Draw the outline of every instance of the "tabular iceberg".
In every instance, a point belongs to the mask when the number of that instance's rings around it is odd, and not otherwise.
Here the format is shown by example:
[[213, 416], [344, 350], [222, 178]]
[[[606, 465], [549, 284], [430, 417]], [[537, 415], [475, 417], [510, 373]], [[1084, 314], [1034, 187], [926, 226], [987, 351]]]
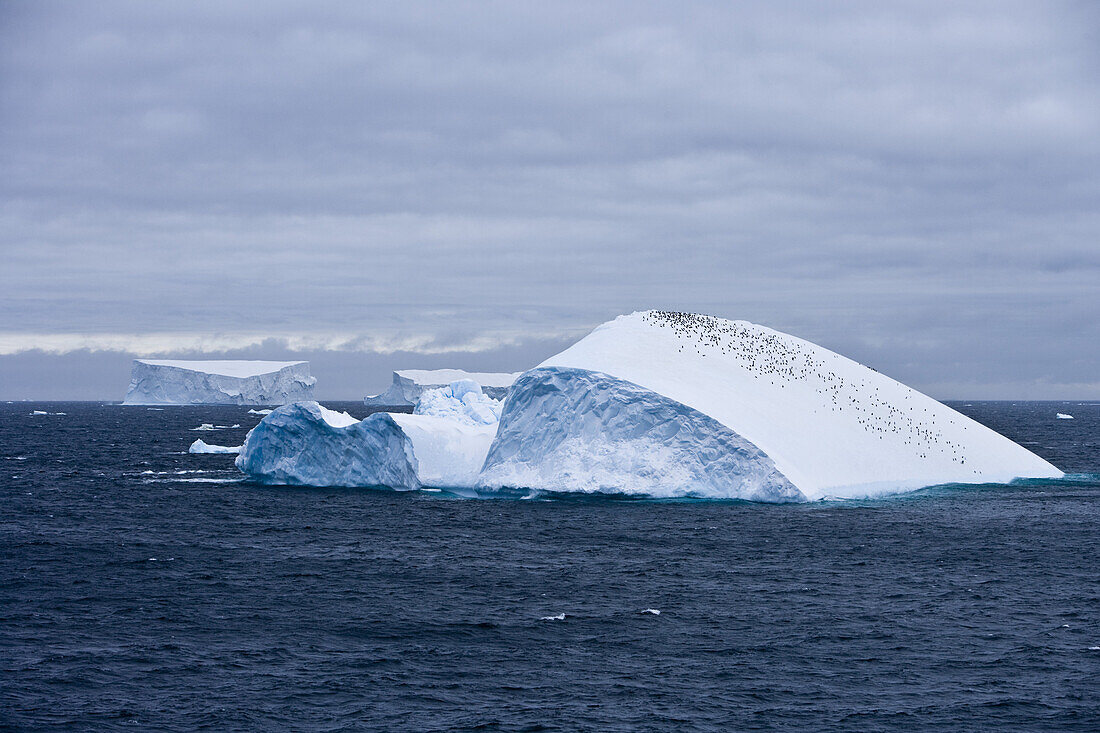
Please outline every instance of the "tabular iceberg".
[[276, 409], [249, 432], [236, 462], [238, 468], [262, 483], [316, 486], [385, 487], [409, 490], [425, 487], [446, 488], [466, 488], [474, 485], [496, 430], [500, 405], [482, 394], [476, 383], [458, 382], [422, 396], [416, 414], [376, 413], [360, 421], [347, 414], [328, 410], [315, 402], [301, 402]]
[[518, 379], [504, 406], [499, 428], [478, 481], [480, 486], [554, 490], [642, 492], [660, 496], [693, 495], [779, 501], [876, 495], [948, 483], [1004, 482], [1019, 477], [1062, 477], [1060, 470], [1006, 438], [934, 400], [853, 361], [812, 343], [755, 324], [692, 314], [649, 311], [618, 317]]
[[278, 405], [301, 400], [311, 400], [315, 378], [311, 376], [309, 362], [247, 361], [218, 360], [198, 361], [158, 360], [134, 360], [132, 370], [131, 381], [123, 404], [134, 405], [172, 404], [177, 405], [210, 404], [245, 405]]
[[471, 380], [480, 386], [485, 395], [494, 399], [503, 399], [519, 373], [488, 373], [468, 372], [456, 369], [441, 369], [437, 370], [400, 370], [394, 372], [392, 384], [386, 392], [364, 398], [366, 406], [395, 409], [408, 409], [416, 406], [425, 391], [446, 387], [457, 381]]

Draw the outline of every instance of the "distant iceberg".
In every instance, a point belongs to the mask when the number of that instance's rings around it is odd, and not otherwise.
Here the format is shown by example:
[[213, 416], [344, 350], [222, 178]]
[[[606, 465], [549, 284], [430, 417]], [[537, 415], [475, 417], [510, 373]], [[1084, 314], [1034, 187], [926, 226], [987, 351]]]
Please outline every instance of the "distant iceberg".
[[248, 361], [214, 360], [203, 361], [149, 360], [138, 359], [133, 362], [131, 381], [123, 405], [185, 405], [208, 404], [233, 405], [279, 405], [301, 400], [312, 400], [315, 378], [311, 376], [309, 362]]
[[869, 496], [949, 483], [1005, 482], [1018, 477], [1062, 477], [1062, 472], [1038, 456], [967, 417], [875, 371], [812, 343], [754, 324], [693, 314], [650, 311], [618, 317], [518, 379], [504, 406], [499, 428], [478, 481], [480, 486], [566, 491], [643, 493], [656, 496], [707, 496], [775, 501]]
[[1056, 413], [1056, 418], [1059, 419], [1074, 419], [1074, 416], [1070, 415], [1071, 414], [1060, 413]]
[[405, 410], [415, 407], [425, 391], [443, 388], [457, 381], [471, 381], [480, 386], [483, 393], [490, 398], [500, 400], [506, 396], [509, 388], [520, 373], [489, 373], [471, 372], [455, 369], [440, 369], [436, 370], [400, 370], [394, 372], [391, 386], [387, 391], [364, 399], [364, 404], [371, 407]]
[[188, 452], [192, 454], [236, 454], [240, 452], [242, 446], [225, 446], [209, 444], [200, 439], [196, 439], [190, 446]]
[[301, 402], [276, 409], [249, 432], [236, 463], [239, 469], [261, 483], [315, 486], [384, 487], [410, 491], [427, 486], [438, 488], [466, 488], [474, 485], [496, 430], [500, 404], [484, 396], [477, 384], [466, 380], [424, 394], [414, 414], [378, 412], [360, 421], [349, 415], [329, 410], [314, 402]]

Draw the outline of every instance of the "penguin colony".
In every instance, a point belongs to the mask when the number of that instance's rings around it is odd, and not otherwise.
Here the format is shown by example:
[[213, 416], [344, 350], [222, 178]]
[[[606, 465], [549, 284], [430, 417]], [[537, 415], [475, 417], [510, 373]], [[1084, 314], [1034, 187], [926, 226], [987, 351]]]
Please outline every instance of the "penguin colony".
[[[878, 389], [862, 381], [852, 385], [794, 342], [779, 334], [766, 332], [745, 321], [729, 321], [706, 315], [666, 311], [648, 311], [642, 318], [647, 323], [672, 330], [681, 342], [679, 352], [689, 347], [702, 357], [717, 353], [734, 358], [756, 379], [766, 379], [782, 388], [796, 381], [815, 384], [817, 392], [826, 396], [833, 403], [830, 409], [853, 417], [863, 429], [882, 438], [889, 434], [898, 435], [921, 458], [927, 459], [932, 452], [941, 452], [963, 466], [966, 462], [959, 444], [944, 437], [925, 407], [917, 414], [915, 406], [904, 409], [877, 397]], [[917, 393], [906, 386], [906, 401]]]

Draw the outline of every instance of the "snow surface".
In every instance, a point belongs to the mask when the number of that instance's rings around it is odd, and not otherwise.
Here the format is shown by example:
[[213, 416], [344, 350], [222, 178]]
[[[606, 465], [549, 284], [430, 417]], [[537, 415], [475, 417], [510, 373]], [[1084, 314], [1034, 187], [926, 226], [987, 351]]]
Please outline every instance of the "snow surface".
[[[1018, 477], [1062, 477], [1062, 472], [1038, 456], [954, 410], [871, 369], [807, 341], [754, 324], [699, 315], [651, 311], [622, 316], [597, 328], [590, 335], [539, 366], [595, 372], [631, 383], [708, 416], [765, 455], [785, 479], [808, 499], [869, 496], [949, 483], [1005, 482]], [[593, 415], [576, 416], [567, 423], [539, 411], [540, 400], [520, 394], [518, 382], [505, 404], [500, 431], [490, 452], [482, 482], [506, 481], [508, 469], [548, 474], [564, 441], [545, 435], [542, 428], [553, 429], [590, 419], [597, 425], [581, 434], [598, 434], [602, 422], [614, 415], [614, 408], [595, 399], [584, 405]], [[655, 474], [664, 469], [677, 476], [688, 444], [679, 444], [676, 430], [667, 446], [677, 462], [662, 469], [657, 455], [643, 468]], [[605, 457], [597, 453], [618, 449], [614, 439], [586, 457], [600, 464], [629, 465], [632, 456]], [[604, 483], [600, 475], [583, 476], [584, 460], [577, 456], [578, 474], [572, 482], [599, 491]], [[523, 380], [529, 390], [543, 388], [546, 378]], [[524, 457], [519, 463], [493, 459], [510, 454]], [[657, 423], [646, 426], [648, 435], [661, 435]], [[701, 454], [698, 463], [705, 466], [711, 458]], [[741, 489], [731, 486], [729, 495], [738, 496]], [[508, 427], [523, 424], [523, 434]], [[584, 450], [579, 442], [569, 448]]]
[[346, 412], [339, 412], [325, 408], [322, 406], [318, 405], [323, 420], [330, 426], [336, 428], [348, 427], [360, 421]]
[[503, 399], [519, 373], [496, 373], [470, 372], [454, 369], [440, 369], [438, 370], [400, 370], [394, 372], [392, 384], [386, 392], [365, 398], [364, 403], [370, 406], [396, 408], [410, 408], [416, 405], [424, 391], [445, 387], [457, 381], [471, 380], [482, 387], [484, 394], [493, 399]]
[[467, 425], [451, 419], [430, 415], [376, 413], [360, 421], [345, 413], [329, 410], [314, 402], [301, 402], [277, 408], [249, 432], [236, 464], [239, 469], [262, 483], [316, 486], [380, 486], [411, 490], [429, 486], [439, 488], [463, 488], [473, 486], [495, 432], [496, 425]]
[[241, 451], [242, 446], [225, 446], [208, 444], [200, 439], [196, 439], [190, 446], [188, 452], [192, 454], [235, 454]]
[[306, 399], [312, 399], [312, 390], [316, 380], [311, 376], [308, 362], [245, 361], [204, 361], [146, 360], [138, 359], [133, 362], [131, 380], [124, 402], [129, 405], [182, 404], [276, 405]]

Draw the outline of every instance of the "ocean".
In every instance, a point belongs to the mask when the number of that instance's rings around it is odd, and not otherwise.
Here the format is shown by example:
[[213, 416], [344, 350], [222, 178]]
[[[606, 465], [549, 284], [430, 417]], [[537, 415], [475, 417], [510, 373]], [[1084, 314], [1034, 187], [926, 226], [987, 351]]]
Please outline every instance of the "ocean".
[[[0, 404], [0, 728], [22, 730], [736, 731], [741, 730], [1100, 731], [1100, 402], [949, 403], [1068, 471], [1066, 480], [933, 488], [889, 499], [786, 505], [568, 495], [473, 499], [435, 492], [267, 487], [245, 482], [228, 455], [188, 455], [192, 440], [236, 446], [261, 417], [237, 407], [130, 407], [93, 403]], [[325, 403], [361, 418], [368, 411], [357, 403]]]

